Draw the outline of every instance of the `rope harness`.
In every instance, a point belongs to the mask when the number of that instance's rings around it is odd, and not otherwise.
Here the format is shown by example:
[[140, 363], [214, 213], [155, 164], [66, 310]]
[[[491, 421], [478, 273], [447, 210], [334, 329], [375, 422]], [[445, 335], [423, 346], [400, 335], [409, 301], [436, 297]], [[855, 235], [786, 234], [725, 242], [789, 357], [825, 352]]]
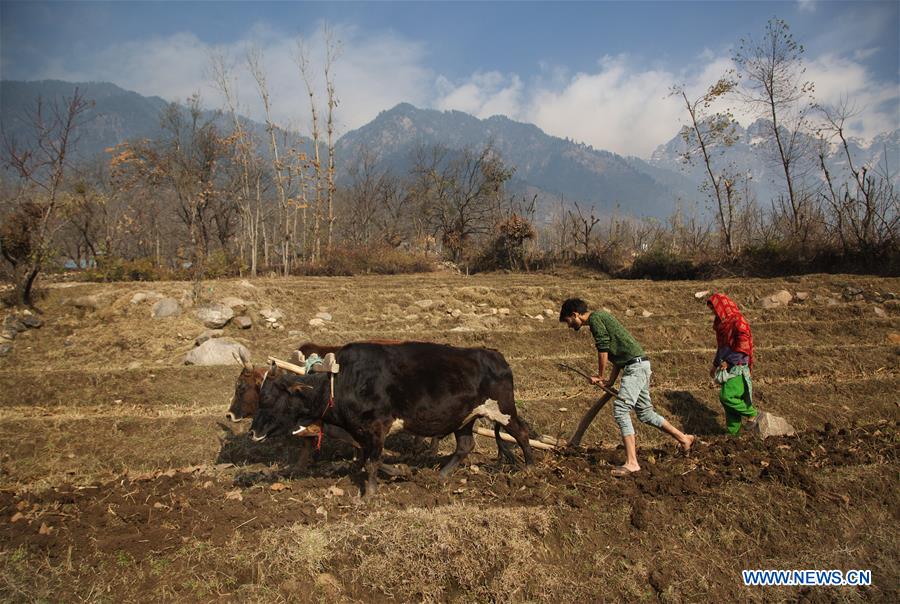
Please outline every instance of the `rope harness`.
[[319, 432], [317, 438], [316, 451], [320, 451], [324, 435], [324, 417], [330, 409], [334, 407], [334, 374], [329, 372], [329, 377], [330, 395], [326, 406], [320, 418], [319, 424]]

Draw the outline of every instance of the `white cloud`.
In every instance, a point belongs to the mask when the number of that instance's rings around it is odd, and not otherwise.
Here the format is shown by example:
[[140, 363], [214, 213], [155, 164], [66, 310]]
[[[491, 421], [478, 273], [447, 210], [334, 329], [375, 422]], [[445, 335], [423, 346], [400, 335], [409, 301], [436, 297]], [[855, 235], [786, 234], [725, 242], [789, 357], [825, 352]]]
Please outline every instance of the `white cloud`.
[[[482, 117], [502, 113], [514, 119], [533, 123], [552, 135], [566, 137], [617, 153], [645, 157], [676, 134], [687, 118], [682, 99], [668, 94], [674, 85], [684, 86], [690, 99], [696, 98], [734, 66], [726, 49], [715, 52], [707, 49], [700, 54], [692, 65], [680, 71], [642, 66], [627, 55], [601, 58], [595, 70], [573, 74], [543, 65], [541, 71], [556, 74], [551, 78], [537, 77], [526, 85], [515, 74], [479, 73], [455, 85], [442, 79], [438, 87], [437, 109], [455, 108]], [[900, 127], [896, 117], [900, 93], [895, 83], [877, 81], [859, 60], [834, 54], [824, 54], [807, 61], [806, 79], [815, 82], [816, 98], [822, 104], [835, 104], [849, 98], [859, 114], [848, 126], [851, 136], [866, 138]], [[758, 117], [735, 99], [727, 99], [714, 108], [721, 110], [728, 107], [742, 124], [747, 125]]]
[[484, 119], [493, 115], [505, 115], [509, 117], [518, 117], [521, 113], [521, 99], [523, 92], [523, 83], [517, 74], [504, 75], [499, 72], [476, 72], [466, 81], [456, 87], [445, 78], [440, 78], [437, 85], [439, 96], [434, 105], [436, 109], [447, 110], [452, 109], [466, 112]]
[[815, 12], [817, 7], [817, 0], [798, 0], [798, 8], [800, 12], [809, 12], [807, 13]]
[[897, 112], [900, 95], [896, 83], [876, 81], [865, 67], [851, 59], [830, 54], [824, 54], [809, 62], [806, 77], [815, 84], [815, 97], [820, 104], [836, 106], [847, 100], [858, 113], [850, 125], [851, 134], [858, 137], [869, 138], [886, 131], [900, 128]]
[[[451, 80], [429, 68], [426, 44], [391, 33], [372, 33], [341, 25], [333, 31], [343, 48], [334, 69], [339, 105], [337, 109], [338, 134], [363, 125], [382, 111], [402, 102], [440, 109], [457, 109], [484, 118], [499, 113], [520, 121], [534, 123], [550, 134], [590, 144], [597, 148], [645, 157], [676, 134], [686, 116], [680, 100], [669, 95], [672, 85], [684, 85], [690, 97], [697, 97], [731, 67], [728, 49], [705, 49], [686, 67], [649, 66], [627, 55], [601, 57], [593, 69], [573, 73], [566, 65], [538, 63], [532, 76], [479, 69], [466, 78]], [[154, 37], [116, 45], [91, 55], [74, 53], [67, 59], [50, 63], [35, 78], [56, 78], [74, 81], [110, 81], [139, 93], [181, 102], [198, 90], [211, 108], [222, 104], [208, 77], [210, 46], [189, 32], [165, 37]], [[862, 64], [872, 45], [868, 38], [851, 47], [848, 43], [807, 57], [807, 77], [815, 82], [818, 100], [831, 104], [848, 97], [862, 113], [851, 125], [852, 135], [866, 137], [897, 127], [898, 88], [895, 82], [879, 82]], [[242, 112], [258, 120], [262, 117], [261, 102], [243, 60], [247, 49], [253, 45], [262, 51], [275, 120], [281, 125], [309, 132], [308, 97], [294, 61], [296, 40], [261, 23], [251, 26], [243, 37], [222, 48], [235, 62]], [[312, 66], [321, 66], [325, 49], [320, 25], [311, 25], [308, 43]], [[322, 107], [323, 76], [318, 72], [319, 103]], [[738, 110], [737, 118], [745, 124], [753, 117]]]
[[[215, 50], [222, 50], [231, 60], [243, 112], [256, 119], [262, 119], [263, 111], [255, 83], [246, 67], [245, 55], [248, 48], [255, 47], [261, 50], [274, 120], [281, 125], [308, 131], [310, 121], [308, 96], [294, 59], [296, 55], [296, 38], [279, 34], [263, 24], [256, 24], [239, 40], [215, 49], [190, 33], [132, 41], [110, 47], [99, 53], [48, 65], [36, 78], [55, 78], [73, 81], [109, 81], [144, 95], [156, 95], [170, 101], [183, 101], [195, 92], [200, 92], [207, 106], [218, 107], [223, 101], [209, 79], [210, 54]], [[424, 106], [430, 99], [435, 75], [426, 67], [424, 45], [389, 34], [365, 35], [351, 27], [336, 27], [333, 36], [342, 42], [342, 48], [334, 67], [336, 93], [339, 103], [336, 115], [340, 132], [359, 127], [374, 118], [378, 112], [404, 101]], [[324, 77], [321, 72], [325, 47], [321, 27], [316, 26], [307, 41], [311, 64], [316, 72], [319, 106], [323, 107]]]

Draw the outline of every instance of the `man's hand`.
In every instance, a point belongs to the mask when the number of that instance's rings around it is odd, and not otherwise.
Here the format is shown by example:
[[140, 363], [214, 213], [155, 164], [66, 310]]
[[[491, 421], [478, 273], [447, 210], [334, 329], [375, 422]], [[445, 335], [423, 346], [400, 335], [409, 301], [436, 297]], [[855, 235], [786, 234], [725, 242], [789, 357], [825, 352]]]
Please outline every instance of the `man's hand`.
[[600, 376], [592, 376], [590, 379], [590, 383], [593, 385], [597, 385], [603, 388], [612, 388], [614, 384], [614, 380], [610, 379], [604, 379]]

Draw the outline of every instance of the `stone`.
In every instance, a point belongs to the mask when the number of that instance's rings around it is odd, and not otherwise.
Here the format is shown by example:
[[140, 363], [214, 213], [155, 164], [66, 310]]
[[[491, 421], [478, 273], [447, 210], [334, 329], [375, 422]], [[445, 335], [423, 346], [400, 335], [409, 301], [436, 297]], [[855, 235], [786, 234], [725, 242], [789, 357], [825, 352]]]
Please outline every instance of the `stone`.
[[87, 295], [76, 298], [71, 301], [71, 304], [77, 308], [84, 310], [96, 311], [103, 307], [104, 305], [100, 298], [95, 295]]
[[811, 293], [807, 292], [803, 292], [797, 291], [799, 292], [796, 292], [795, 296], [798, 302], [806, 302], [809, 298]]
[[250, 317], [243, 315], [237, 317], [233, 319], [233, 324], [240, 329], [250, 329], [252, 326], [252, 321]]
[[154, 304], [151, 310], [151, 316], [156, 319], [181, 315], [182, 310], [178, 301], [173, 298], [163, 298]]
[[224, 336], [224, 330], [220, 329], [213, 329], [209, 330], [206, 330], [196, 337], [194, 341], [195, 346], [198, 346], [209, 340], [213, 338], [218, 338]]
[[150, 291], [140, 291], [133, 295], [130, 301], [131, 304], [138, 304], [145, 301], [150, 300], [158, 300], [164, 297], [162, 295], [156, 292]]
[[220, 302], [221, 304], [230, 308], [236, 313], [241, 313], [246, 312], [247, 309], [252, 303], [246, 301], [240, 298], [230, 296], [223, 298]]
[[276, 308], [275, 309], [269, 308], [260, 309], [259, 314], [267, 321], [272, 323], [280, 321], [284, 318], [284, 313], [280, 310]]
[[219, 303], [213, 303], [197, 308], [194, 312], [195, 316], [207, 327], [213, 329], [223, 328], [234, 316], [234, 311], [229, 307]]
[[420, 317], [419, 316], [418, 314], [409, 314], [404, 317], [405, 322], [406, 321], [418, 321]]
[[219, 338], [217, 339], [210, 339], [204, 342], [187, 353], [184, 360], [184, 364], [189, 365], [200, 365], [204, 366], [213, 365], [230, 365], [238, 363], [234, 355], [240, 356], [241, 352], [249, 358], [250, 354], [246, 347], [241, 344], [227, 338]]
[[764, 309], [770, 309], [785, 306], [794, 298], [787, 290], [781, 290], [771, 295], [767, 296], [762, 299], [761, 304]]
[[323, 319], [319, 318], [314, 318], [309, 321], [309, 325], [312, 327], [320, 328], [325, 326], [326, 322]]
[[418, 301], [414, 302], [415, 305], [422, 309], [426, 309], [430, 308], [434, 304], [433, 300], [429, 299], [418, 300]]
[[703, 291], [698, 291], [694, 293], [694, 297], [698, 300], [703, 299], [709, 295], [711, 291], [707, 290], [701, 290]]
[[460, 309], [456, 308], [450, 312], [451, 317], [455, 318], [459, 318], [461, 316], [462, 312]]
[[643, 316], [641, 317], [647, 318], [651, 317], [653, 314], [652, 312], [645, 310], [643, 310], [641, 314]]
[[847, 301], [859, 301], [864, 299], [864, 294], [862, 289], [857, 287], [849, 286], [845, 287], [842, 293], [843, 298]]
[[498, 309], [498, 313], [501, 315], [508, 315], [510, 314], [510, 310], [511, 309], [503, 307], [505, 308], [500, 308]]
[[795, 434], [796, 430], [783, 418], [767, 412], [760, 412], [753, 424], [752, 430], [754, 434], [763, 439], [772, 436], [790, 436]]
[[542, 310], [543, 314], [546, 318], [550, 318], [554, 317], [557, 313], [551, 309], [546, 309]]
[[12, 342], [2, 342], [0, 345], [0, 356], [5, 356], [11, 352], [13, 348]]
[[11, 341], [15, 340], [15, 339], [18, 334], [18, 332], [13, 329], [8, 328], [4, 328], [0, 333], [0, 339], [7, 341]]
[[888, 342], [894, 345], [900, 345], [900, 333], [894, 332], [890, 332], [887, 336]]
[[630, 317], [634, 316], [635, 312], [633, 309], [628, 309], [625, 311], [625, 315], [629, 317]]
[[887, 315], [886, 311], [883, 308], [876, 306], [873, 309], [875, 313], [878, 317], [886, 317]]
[[792, 301], [793, 297], [787, 290], [780, 290], [771, 296], [772, 300], [782, 305], [787, 305]]
[[240, 281], [239, 281], [238, 285], [239, 285], [246, 288], [255, 289], [255, 286], [247, 280], [245, 279]]
[[536, 320], [540, 322], [543, 322], [544, 320], [544, 316], [542, 315], [537, 315], [533, 317]]
[[31, 315], [22, 318], [21, 323], [26, 327], [32, 329], [40, 328], [44, 324], [38, 317]]
[[315, 318], [318, 318], [323, 320], [324, 321], [330, 321], [332, 320], [332, 316], [330, 313], [326, 312], [318, 312], [315, 316]]
[[140, 361], [133, 361], [128, 364], [126, 368], [129, 370], [135, 370], [141, 367], [141, 365], [142, 365]]
[[17, 332], [23, 332], [27, 330], [27, 327], [25, 323], [15, 315], [8, 315], [4, 320], [3, 325], [5, 329], [10, 330]]

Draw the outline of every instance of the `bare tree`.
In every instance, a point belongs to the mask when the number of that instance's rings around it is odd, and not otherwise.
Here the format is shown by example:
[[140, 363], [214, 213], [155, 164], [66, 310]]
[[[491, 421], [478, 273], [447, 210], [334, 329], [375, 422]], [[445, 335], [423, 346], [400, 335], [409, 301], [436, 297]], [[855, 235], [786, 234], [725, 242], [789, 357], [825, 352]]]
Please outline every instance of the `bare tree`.
[[327, 200], [328, 226], [326, 242], [326, 250], [330, 252], [332, 245], [333, 226], [335, 221], [334, 207], [335, 183], [335, 150], [334, 127], [334, 111], [338, 104], [338, 100], [336, 96], [333, 71], [335, 62], [340, 52], [340, 42], [334, 39], [332, 30], [326, 24], [324, 28], [325, 52], [324, 74], [326, 86], [327, 100], [327, 113], [326, 122], [328, 165], [326, 174], [327, 188]]
[[[256, 277], [258, 272], [259, 231], [262, 214], [262, 171], [257, 158], [256, 143], [251, 133], [246, 130], [238, 114], [237, 94], [231, 74], [231, 68], [224, 53], [219, 52], [211, 55], [211, 69], [213, 82], [223, 95], [233, 126], [235, 159], [239, 171], [238, 202], [249, 254], [250, 277]], [[244, 237], [240, 240], [242, 250]]]
[[703, 188], [710, 193], [716, 205], [716, 214], [724, 253], [730, 258], [735, 254], [734, 226], [739, 198], [739, 189], [736, 185], [741, 175], [733, 166], [722, 167], [714, 166], [713, 154], [715, 149], [722, 150], [733, 145], [736, 140], [736, 123], [731, 113], [727, 111], [710, 113], [712, 107], [719, 99], [733, 91], [737, 84], [736, 81], [726, 76], [717, 81], [701, 96], [693, 100], [689, 99], [683, 86], [673, 88], [672, 95], [681, 95], [692, 124], [681, 132], [687, 147], [682, 159], [687, 163], [694, 163], [698, 155], [703, 163], [707, 177]]
[[294, 203], [290, 195], [294, 174], [299, 175], [301, 171], [295, 164], [296, 156], [291, 152], [281, 154], [276, 136], [278, 129], [272, 118], [271, 111], [271, 102], [267, 84], [262, 55], [260, 49], [251, 49], [247, 54], [247, 62], [250, 72], [257, 84], [259, 94], [263, 104], [271, 158], [272, 170], [279, 205], [281, 209], [282, 235], [280, 250], [282, 258], [282, 269], [284, 277], [289, 275], [294, 251], [294, 237], [292, 209]]
[[313, 183], [314, 204], [313, 202], [312, 249], [311, 255], [314, 261], [318, 260], [321, 255], [322, 192], [325, 180], [320, 155], [320, 144], [321, 134], [319, 128], [318, 108], [315, 98], [315, 88], [310, 70], [309, 53], [302, 40], [298, 40], [295, 59], [302, 79], [305, 85], [309, 99], [311, 115], [311, 130], [313, 150], [312, 155], [312, 166], [314, 174]]
[[812, 217], [811, 206], [812, 196], [802, 188], [802, 179], [808, 154], [805, 135], [808, 129], [807, 115], [812, 105], [813, 83], [804, 80], [805, 69], [802, 63], [803, 46], [795, 42], [786, 21], [773, 19], [767, 23], [764, 37], [758, 43], [751, 38], [742, 39], [733, 58], [746, 85], [742, 95], [747, 104], [761, 115], [767, 117], [770, 138], [774, 143], [777, 163], [783, 172], [787, 195], [779, 199], [779, 207], [786, 214], [791, 236], [797, 241], [805, 244], [806, 232]]
[[186, 115], [181, 107], [173, 103], [164, 111], [162, 121], [164, 137], [155, 141], [138, 141], [122, 145], [119, 153], [111, 161], [111, 165], [127, 183], [144, 185], [169, 192], [175, 197], [177, 214], [187, 228], [189, 239], [188, 258], [194, 283], [194, 297], [199, 299], [205, 272], [205, 263], [212, 237], [211, 228], [222, 228], [216, 225], [217, 215], [230, 212], [231, 195], [222, 185], [220, 166], [231, 156], [230, 139], [219, 135], [214, 117], [204, 118], [198, 94], [188, 99], [188, 111]]
[[[883, 166], [859, 166], [852, 156], [845, 129], [845, 124], [856, 115], [853, 109], [846, 101], [835, 107], [820, 106], [820, 111], [825, 122], [821, 129], [822, 139], [818, 154], [818, 160], [826, 185], [823, 197], [830, 204], [835, 222], [834, 229], [841, 242], [844, 253], [858, 252], [871, 257], [877, 257], [886, 250], [896, 246], [900, 224], [900, 202], [892, 180], [885, 151]], [[827, 162], [828, 152], [831, 141], [836, 141], [846, 161], [846, 172], [844, 183], [838, 180], [842, 175], [832, 175]]]
[[452, 154], [446, 148], [434, 147], [428, 152], [420, 150], [415, 161], [414, 173], [416, 194], [420, 199], [429, 224], [434, 234], [440, 237], [444, 248], [449, 251], [453, 261], [458, 262], [466, 245], [474, 235], [487, 233], [500, 216], [504, 200], [503, 187], [513, 174], [513, 169], [507, 167], [489, 144], [479, 151], [465, 149], [457, 154]]
[[16, 297], [19, 304], [33, 307], [33, 287], [36, 279], [51, 255], [52, 237], [63, 191], [70, 155], [77, 142], [77, 131], [93, 102], [86, 100], [76, 87], [71, 97], [64, 98], [62, 102], [46, 105], [39, 97], [33, 110], [24, 116], [33, 135], [33, 144], [22, 147], [14, 138], [3, 135], [4, 149], [3, 163], [18, 176], [22, 184], [19, 190], [19, 208], [12, 221], [6, 223], [0, 232], [0, 246], [4, 257], [13, 267]]
[[590, 252], [593, 242], [592, 234], [594, 229], [600, 222], [600, 218], [595, 215], [595, 209], [592, 205], [590, 215], [586, 216], [576, 201], [573, 205], [575, 206], [576, 214], [569, 210], [568, 213], [572, 226], [572, 238], [576, 245], [582, 246], [582, 251], [584, 256], [588, 256]]

